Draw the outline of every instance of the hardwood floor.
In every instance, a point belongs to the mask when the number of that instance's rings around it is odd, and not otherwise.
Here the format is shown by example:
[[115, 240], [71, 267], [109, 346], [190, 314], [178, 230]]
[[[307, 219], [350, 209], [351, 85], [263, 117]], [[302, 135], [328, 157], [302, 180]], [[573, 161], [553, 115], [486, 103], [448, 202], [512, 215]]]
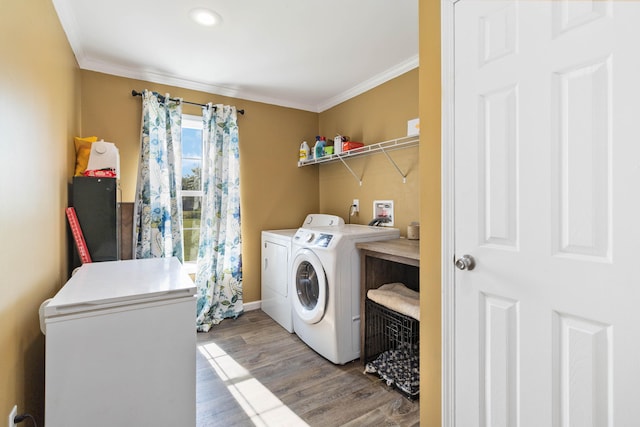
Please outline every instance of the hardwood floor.
[[198, 333], [197, 368], [197, 427], [232, 426], [414, 426], [419, 426], [419, 401], [411, 402], [396, 391], [389, 388], [373, 374], [363, 374], [363, 368], [359, 360], [341, 366], [332, 364], [312, 350], [294, 334], [290, 334], [260, 310], [252, 310], [233, 320], [227, 319], [207, 333]]

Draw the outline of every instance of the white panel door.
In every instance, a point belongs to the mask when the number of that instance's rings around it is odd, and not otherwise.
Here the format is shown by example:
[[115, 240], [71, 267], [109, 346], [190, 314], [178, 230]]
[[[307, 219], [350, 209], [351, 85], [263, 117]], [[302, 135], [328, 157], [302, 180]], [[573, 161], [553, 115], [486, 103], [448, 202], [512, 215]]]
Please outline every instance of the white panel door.
[[454, 272], [453, 402], [455, 425], [460, 427], [491, 426], [545, 427], [640, 426], [640, 123], [640, 2], [558, 0], [554, 1], [460, 0], [453, 5], [454, 87], [454, 230], [456, 259], [468, 254], [476, 260], [475, 269]]

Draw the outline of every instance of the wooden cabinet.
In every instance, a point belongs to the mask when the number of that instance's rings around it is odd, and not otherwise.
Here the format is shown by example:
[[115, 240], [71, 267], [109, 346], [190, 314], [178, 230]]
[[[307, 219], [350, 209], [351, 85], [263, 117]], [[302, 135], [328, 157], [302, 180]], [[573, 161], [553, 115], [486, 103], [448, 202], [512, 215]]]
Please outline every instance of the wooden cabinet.
[[369, 289], [377, 288], [387, 283], [401, 282], [411, 289], [419, 292], [419, 267], [420, 263], [419, 248], [419, 240], [410, 240], [401, 238], [393, 240], [357, 243], [356, 247], [360, 250], [361, 259], [360, 310], [360, 343], [361, 353], [364, 348], [364, 330], [366, 322], [365, 307], [365, 300]]

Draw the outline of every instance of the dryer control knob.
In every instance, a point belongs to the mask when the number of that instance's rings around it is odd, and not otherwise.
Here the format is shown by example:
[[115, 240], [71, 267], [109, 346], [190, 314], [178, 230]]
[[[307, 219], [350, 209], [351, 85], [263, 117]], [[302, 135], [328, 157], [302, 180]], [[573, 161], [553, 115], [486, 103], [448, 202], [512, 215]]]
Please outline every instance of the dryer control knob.
[[306, 242], [312, 242], [314, 238], [314, 234], [312, 233], [308, 233], [305, 237]]

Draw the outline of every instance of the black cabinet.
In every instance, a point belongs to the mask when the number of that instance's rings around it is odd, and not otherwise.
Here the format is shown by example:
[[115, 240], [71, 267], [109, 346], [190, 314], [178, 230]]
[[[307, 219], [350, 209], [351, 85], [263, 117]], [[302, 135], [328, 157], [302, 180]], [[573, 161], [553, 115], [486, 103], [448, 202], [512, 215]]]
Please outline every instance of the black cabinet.
[[[111, 261], [119, 260], [120, 238], [119, 191], [117, 178], [73, 177], [71, 204], [75, 209], [88, 249], [92, 262]], [[80, 261], [74, 249], [74, 267], [80, 265]]]

